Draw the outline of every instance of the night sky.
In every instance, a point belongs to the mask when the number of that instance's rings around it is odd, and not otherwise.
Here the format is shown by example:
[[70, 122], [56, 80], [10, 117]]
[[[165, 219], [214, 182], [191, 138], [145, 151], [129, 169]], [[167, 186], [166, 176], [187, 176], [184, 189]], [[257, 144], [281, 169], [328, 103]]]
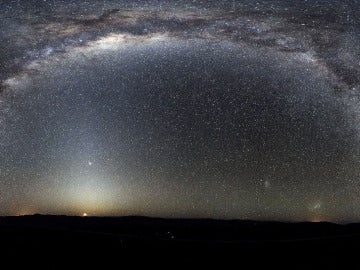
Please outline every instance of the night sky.
[[133, 215], [267, 220], [352, 222], [360, 219], [360, 4], [357, 0], [339, 1], [294, 0], [262, 1], [119, 1], [3, 0], [0, 4], [0, 215], [51, 214], [114, 216]]

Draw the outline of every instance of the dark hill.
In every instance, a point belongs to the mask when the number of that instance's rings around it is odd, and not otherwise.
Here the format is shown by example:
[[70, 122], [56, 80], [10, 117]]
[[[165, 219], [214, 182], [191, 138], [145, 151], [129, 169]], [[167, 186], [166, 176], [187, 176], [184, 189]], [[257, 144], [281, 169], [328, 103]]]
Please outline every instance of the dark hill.
[[199, 219], [167, 219], [140, 217], [73, 217], [67, 216], [33, 215], [34, 216], [0, 217], [0, 233], [1, 245], [4, 250], [3, 256], [11, 258], [20, 254], [26, 255], [49, 256], [55, 259], [59, 257], [65, 259], [75, 257], [97, 258], [108, 257], [113, 259], [128, 260], [132, 258], [145, 258], [155, 263], [163, 263], [169, 259], [173, 262], [184, 263], [219, 264], [238, 262], [242, 265], [263, 266], [284, 266], [290, 269], [311, 269], [318, 267], [342, 268], [349, 264], [357, 264], [357, 252], [360, 245], [360, 224], [341, 225], [330, 223], [293, 223]]

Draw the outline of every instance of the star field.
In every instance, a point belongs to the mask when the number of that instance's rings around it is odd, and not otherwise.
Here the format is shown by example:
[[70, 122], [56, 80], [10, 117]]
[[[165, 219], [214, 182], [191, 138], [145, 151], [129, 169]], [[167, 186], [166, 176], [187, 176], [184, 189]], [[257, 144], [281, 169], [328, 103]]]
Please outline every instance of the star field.
[[53, 1], [4, 1], [0, 6], [0, 71], [0, 214], [9, 215], [40, 213], [82, 215], [133, 215], [300, 221], [324, 220], [336, 222], [360, 221], [360, 173], [360, 102], [358, 92], [360, 88], [359, 3], [355, 1], [216, 1]]

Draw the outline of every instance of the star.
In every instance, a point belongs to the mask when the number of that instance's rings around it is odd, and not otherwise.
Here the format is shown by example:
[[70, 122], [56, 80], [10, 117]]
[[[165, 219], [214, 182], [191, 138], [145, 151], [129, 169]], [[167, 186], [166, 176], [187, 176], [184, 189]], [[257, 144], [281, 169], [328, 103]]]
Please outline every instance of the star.
[[270, 188], [271, 185], [269, 181], [265, 181], [264, 184], [265, 189], [266, 188]]

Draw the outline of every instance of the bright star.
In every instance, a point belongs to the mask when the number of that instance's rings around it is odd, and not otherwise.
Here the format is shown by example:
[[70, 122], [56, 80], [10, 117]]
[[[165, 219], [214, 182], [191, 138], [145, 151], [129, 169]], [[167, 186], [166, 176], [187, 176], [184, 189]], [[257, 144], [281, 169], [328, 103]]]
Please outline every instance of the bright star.
[[264, 184], [265, 188], [270, 188], [270, 182], [269, 181], [265, 181]]

